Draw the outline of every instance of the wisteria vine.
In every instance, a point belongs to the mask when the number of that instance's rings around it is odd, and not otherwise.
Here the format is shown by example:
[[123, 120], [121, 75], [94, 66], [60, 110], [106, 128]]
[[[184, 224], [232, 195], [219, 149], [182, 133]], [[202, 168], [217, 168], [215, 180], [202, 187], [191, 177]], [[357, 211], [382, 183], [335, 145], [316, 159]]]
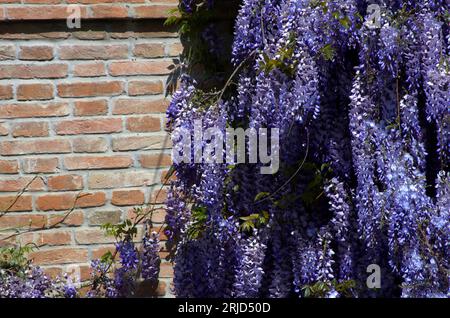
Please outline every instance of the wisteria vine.
[[[243, 0], [236, 20], [232, 57], [235, 70], [224, 86], [205, 89], [189, 72], [181, 77], [181, 86], [175, 94], [167, 113], [169, 125], [172, 129], [183, 128], [193, 132], [195, 119], [202, 119], [203, 129], [210, 127], [275, 127], [280, 129], [280, 146], [281, 170], [275, 175], [260, 175], [259, 164], [198, 164], [178, 163], [174, 165], [175, 177], [168, 196], [167, 234], [172, 245], [175, 265], [174, 288], [178, 297], [449, 297], [449, 259], [450, 211], [449, 198], [450, 46], [448, 0], [399, 1], [327, 0]], [[381, 286], [372, 290], [366, 286], [367, 268], [371, 263], [381, 267]], [[212, 6], [213, 2], [182, 0], [179, 7], [185, 16]], [[180, 140], [173, 136], [174, 151], [182, 151]], [[379, 16], [372, 14], [369, 4], [379, 9]]]

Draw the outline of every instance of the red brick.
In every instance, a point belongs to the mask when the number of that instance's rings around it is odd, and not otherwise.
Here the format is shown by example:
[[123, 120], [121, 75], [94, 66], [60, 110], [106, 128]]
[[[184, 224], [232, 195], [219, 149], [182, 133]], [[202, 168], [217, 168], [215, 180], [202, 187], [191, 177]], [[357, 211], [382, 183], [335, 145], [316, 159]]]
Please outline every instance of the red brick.
[[0, 158], [0, 173], [3, 174], [14, 174], [18, 173], [19, 168], [18, 165], [18, 161], [16, 160], [1, 160]]
[[57, 210], [55, 211], [64, 210], [68, 210], [74, 207], [75, 203], [76, 195], [75, 193], [64, 193], [60, 194], [47, 194], [39, 196], [36, 200], [36, 208], [42, 211]]
[[49, 190], [53, 191], [74, 190], [79, 190], [83, 188], [83, 179], [81, 176], [77, 175], [59, 175], [57, 176], [49, 177], [47, 180], [47, 185], [48, 183]]
[[14, 124], [13, 123], [12, 130], [12, 135], [15, 137], [44, 137], [49, 136], [48, 127], [48, 123], [46, 122], [22, 122]]
[[[47, 276], [53, 279], [56, 279], [57, 277], [61, 277], [63, 276], [63, 272], [62, 268], [58, 267], [42, 267], [42, 269]], [[50, 0], [44, 0], [47, 1], [52, 1]], [[30, 0], [26, 0], [28, 1]]]
[[77, 31], [72, 33], [73, 36], [78, 39], [83, 40], [102, 40], [106, 38], [108, 33], [104, 31], [87, 30], [85, 31]]
[[118, 132], [122, 131], [122, 118], [103, 118], [105, 119], [79, 120], [73, 120], [61, 121], [56, 124], [55, 130], [58, 135], [64, 135], [87, 134], [110, 133]]
[[165, 75], [171, 72], [168, 68], [172, 63], [171, 61], [159, 60], [157, 61], [123, 61], [111, 62], [109, 67], [109, 71], [110, 75], [115, 76], [143, 75]]
[[128, 171], [124, 172], [99, 172], [90, 174], [88, 180], [88, 185], [90, 189], [103, 189], [125, 187], [138, 187], [146, 185], [151, 185], [159, 181], [155, 173], [146, 171]]
[[92, 63], [88, 63], [78, 64], [74, 66], [74, 74], [75, 76], [84, 77], [93, 77], [106, 75], [106, 70], [104, 64], [101, 62], [96, 62]]
[[0, 45], [0, 60], [11, 60], [15, 59], [15, 47], [12, 45]]
[[93, 193], [82, 193], [79, 197], [76, 202], [76, 207], [81, 208], [94, 207], [98, 207], [104, 205], [106, 202], [106, 194], [103, 192], [97, 192]]
[[170, 166], [172, 163], [171, 156], [167, 154], [142, 154], [139, 159], [140, 165], [144, 168], [155, 168], [159, 167]]
[[42, 178], [38, 177], [34, 178], [34, 177], [7, 178], [2, 177], [0, 180], [0, 192], [19, 192], [23, 190], [30, 191], [35, 191], [44, 190], [45, 186]]
[[58, 171], [58, 159], [56, 158], [27, 158], [22, 161], [22, 168], [25, 173], [53, 173]]
[[106, 115], [108, 111], [108, 107], [107, 102], [106, 100], [90, 100], [88, 101], [76, 101], [74, 105], [75, 106], [74, 111], [74, 112], [76, 116], [91, 116]]
[[[53, 6], [49, 5], [47, 6], [41, 5], [43, 6], [39, 6], [39, 10], [36, 10], [36, 7], [32, 6], [27, 6], [7, 7], [7, 15], [9, 20], [66, 20], [69, 14], [67, 8], [69, 7], [64, 5]], [[80, 7], [81, 18], [87, 18], [87, 7]]]
[[0, 100], [5, 100], [12, 99], [13, 97], [13, 90], [12, 85], [0, 85]]
[[171, 142], [170, 137], [166, 136], [128, 136], [124, 137], [114, 137], [112, 143], [112, 147], [114, 151], [122, 151], [141, 150], [160, 149], [171, 148]]
[[170, 10], [176, 8], [176, 7], [175, 3], [174, 5], [148, 5], [138, 6], [134, 7], [135, 17], [138, 18], [144, 18], [161, 19], [166, 18], [170, 16]]
[[105, 60], [127, 58], [128, 54], [128, 49], [127, 45], [92, 45], [64, 45], [60, 47], [59, 52], [60, 59], [65, 60], [80, 60], [101, 59]]
[[67, 77], [68, 73], [68, 66], [64, 64], [5, 64], [0, 66], [0, 79], [6, 79], [17, 78], [21, 79], [44, 78], [62, 78]]
[[39, 233], [35, 233], [34, 242], [36, 245], [40, 247], [48, 245], [48, 246], [52, 246], [67, 245], [71, 243], [72, 239], [72, 237], [71, 232], [64, 230], [51, 230], [53, 231], [48, 231]]
[[71, 152], [71, 147], [69, 141], [64, 139], [59, 139], [59, 140], [52, 138], [53, 139], [37, 140], [30, 141], [26, 140], [10, 141], [6, 141], [0, 142], [0, 155], [11, 155], [34, 154], [57, 153], [67, 153]]
[[144, 192], [140, 190], [116, 190], [118, 191], [113, 191], [111, 203], [114, 205], [120, 206], [133, 205], [140, 205], [144, 204], [145, 199]]
[[33, 259], [33, 263], [37, 265], [56, 264], [80, 263], [88, 261], [88, 250], [81, 248], [54, 248], [47, 250], [40, 250], [30, 253], [29, 258]]
[[30, 228], [41, 228], [46, 226], [47, 221], [47, 217], [44, 215], [25, 215], [23, 214], [17, 215], [5, 214], [0, 219], [0, 229], [19, 228], [25, 227]]
[[102, 137], [79, 137], [72, 140], [73, 151], [76, 153], [86, 153], [105, 152], [108, 148], [108, 143], [106, 139]]
[[23, 0], [23, 3], [30, 4], [59, 4], [64, 0]]
[[41, 45], [43, 46], [20, 46], [19, 57], [19, 59], [24, 60], [36, 60], [40, 61], [51, 60], [53, 59], [53, 48], [50, 46], [45, 46]]
[[0, 123], [0, 136], [5, 136], [9, 134], [9, 131], [7, 123]]
[[164, 56], [164, 46], [160, 43], [138, 43], [140, 44], [136, 44], [133, 50], [133, 54], [138, 57], [147, 58], [151, 58], [160, 57]]
[[2, 105], [0, 108], [0, 118], [24, 118], [47, 117], [56, 117], [65, 116], [70, 113], [70, 109], [68, 103], [60, 103], [57, 102], [53, 103], [31, 103], [9, 104]]
[[53, 98], [53, 84], [20, 84], [17, 89], [17, 100], [47, 100]]
[[63, 226], [78, 226], [82, 225], [84, 221], [84, 217], [83, 212], [79, 211], [72, 211], [69, 213], [65, 212], [67, 213], [56, 215], [52, 215], [48, 217], [48, 226], [56, 227]]
[[126, 124], [126, 128], [131, 132], [154, 132], [159, 131], [161, 130], [161, 126], [160, 119], [156, 117], [148, 116], [142, 116], [140, 117], [135, 117], [127, 118]]
[[95, 259], [99, 259], [105, 254], [108, 252], [114, 253], [115, 249], [115, 246], [113, 245], [106, 245], [108, 246], [104, 246], [92, 249], [92, 258]]
[[166, 171], [162, 171], [161, 176], [161, 183], [165, 184], [169, 184], [171, 180], [172, 181], [175, 181], [177, 178], [175, 173], [171, 173], [170, 177], [169, 174], [169, 170], [164, 170]]
[[[152, 213], [152, 222], [155, 223], [164, 223], [165, 219], [166, 213], [165, 209], [161, 208], [162, 209], [155, 209]], [[135, 212], [134, 208], [130, 208], [127, 212], [127, 218], [133, 221], [133, 222], [137, 220], [136, 219], [137, 216]], [[144, 220], [141, 223], [146, 221]], [[153, 207], [149, 207], [149, 209], [151, 208]]]
[[163, 188], [163, 189], [154, 190], [151, 196], [150, 203], [165, 203], [165, 202], [167, 199], [167, 189]]
[[123, 168], [127, 168], [133, 165], [133, 161], [130, 156], [122, 155], [116, 156], [68, 156], [64, 158], [64, 162], [66, 169], [71, 170], [79, 170], [102, 169]]
[[180, 43], [173, 43], [168, 46], [168, 52], [169, 56], [176, 56], [180, 55], [183, 51], [183, 45]]
[[103, 18], [112, 18], [110, 19], [119, 18], [127, 18], [128, 16], [128, 10], [125, 6], [117, 5], [96, 5], [91, 7], [92, 14], [92, 18], [100, 19]]
[[160, 273], [159, 277], [164, 278], [173, 278], [173, 267], [171, 263], [162, 262], [160, 266]]
[[[26, 195], [22, 194], [21, 196], [16, 195], [0, 196], [0, 212], [12, 212], [27, 211], [31, 211], [32, 209], [32, 198], [30, 195]], [[0, 219], [0, 223], [2, 221], [3, 215]]]
[[163, 83], [160, 81], [131, 81], [128, 85], [128, 95], [132, 96], [145, 95], [149, 95], [162, 94], [163, 92]]
[[141, 99], [122, 98], [115, 101], [113, 110], [113, 114], [116, 115], [142, 114], [153, 113], [164, 113], [167, 109], [169, 103], [167, 99], [159, 99], [155, 100]]
[[58, 91], [58, 96], [63, 97], [84, 97], [107, 96], [113, 96], [122, 94], [124, 91], [124, 87], [123, 82], [117, 81], [110, 81], [106, 82], [87, 82], [71, 83], [59, 84], [57, 89]]

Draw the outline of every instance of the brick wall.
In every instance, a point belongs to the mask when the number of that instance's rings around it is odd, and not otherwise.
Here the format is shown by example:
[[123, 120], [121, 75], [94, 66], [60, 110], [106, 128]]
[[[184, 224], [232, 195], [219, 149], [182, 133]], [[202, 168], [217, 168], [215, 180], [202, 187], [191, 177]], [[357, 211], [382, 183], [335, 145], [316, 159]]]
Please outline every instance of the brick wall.
[[[169, 7], [178, 1], [157, 1], [135, 0], [122, 3], [112, 0], [0, 0], [0, 211], [9, 211], [0, 218], [0, 238], [12, 234], [7, 229], [17, 228], [26, 229], [58, 224], [54, 229], [23, 234], [15, 239], [23, 244], [33, 242], [40, 248], [31, 254], [35, 262], [52, 274], [77, 271], [86, 279], [89, 275], [89, 261], [100, 256], [112, 246], [112, 238], [105, 236], [99, 225], [108, 222], [117, 222], [133, 215], [133, 207], [152, 202], [163, 203], [165, 191], [156, 198], [162, 179], [170, 164], [170, 139], [164, 129], [164, 113], [169, 102], [164, 93], [169, 67], [181, 49], [176, 32], [163, 26], [163, 19]], [[67, 29], [65, 19], [67, 14], [65, 4], [82, 3], [82, 29]], [[171, 272], [170, 264], [164, 262], [161, 271], [160, 295], [168, 294]], [[155, 226], [161, 225], [165, 214], [163, 209], [154, 215]], [[27, 189], [18, 199], [17, 195], [25, 188]]]

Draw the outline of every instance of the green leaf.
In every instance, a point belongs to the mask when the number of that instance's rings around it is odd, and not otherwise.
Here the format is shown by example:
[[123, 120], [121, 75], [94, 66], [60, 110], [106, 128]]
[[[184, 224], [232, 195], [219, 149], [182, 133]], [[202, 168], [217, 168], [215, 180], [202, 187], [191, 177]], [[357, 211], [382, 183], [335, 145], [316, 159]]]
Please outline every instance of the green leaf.
[[331, 44], [328, 44], [321, 48], [321, 53], [325, 60], [329, 61], [332, 60], [335, 54], [335, 50]]
[[257, 194], [254, 199], [254, 202], [260, 201], [265, 198], [271, 195], [270, 194], [269, 192], [261, 192]]

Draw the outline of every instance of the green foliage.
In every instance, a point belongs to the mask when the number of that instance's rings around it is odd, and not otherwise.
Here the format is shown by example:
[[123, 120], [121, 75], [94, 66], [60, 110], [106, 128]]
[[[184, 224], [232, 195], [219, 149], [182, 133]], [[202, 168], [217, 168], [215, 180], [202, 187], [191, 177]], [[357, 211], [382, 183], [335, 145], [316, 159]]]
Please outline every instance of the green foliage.
[[30, 263], [26, 255], [34, 250], [35, 246], [33, 245], [24, 245], [26, 246], [10, 247], [0, 247], [0, 269], [13, 270], [11, 271], [20, 272], [27, 268]]
[[240, 230], [243, 232], [249, 232], [256, 228], [258, 228], [267, 224], [269, 220], [270, 216], [268, 212], [267, 211], [263, 211], [260, 213], [255, 213], [248, 216], [242, 217], [240, 217], [240, 220], [244, 221], [240, 224]]
[[264, 72], [267, 74], [276, 69], [291, 77], [295, 76], [295, 72], [298, 62], [293, 59], [296, 41], [296, 34], [291, 33], [287, 44], [283, 47], [276, 53], [274, 58], [269, 57], [267, 53], [263, 52], [263, 61], [260, 61], [259, 66], [259, 70]]
[[303, 296], [307, 298], [324, 298], [330, 291], [335, 290], [341, 295], [345, 297], [349, 297], [353, 296], [352, 291], [356, 286], [356, 282], [353, 280], [347, 280], [340, 282], [334, 280], [330, 282], [317, 282], [313, 284], [305, 285], [302, 288]]
[[320, 51], [320, 52], [322, 56], [326, 61], [332, 61], [335, 55], [335, 50], [332, 44], [327, 44], [321, 48]]
[[198, 238], [204, 231], [206, 227], [206, 223], [208, 218], [207, 212], [207, 208], [202, 206], [194, 206], [191, 211], [192, 221], [187, 231], [187, 235], [189, 239], [194, 240]]
[[318, 200], [323, 193], [323, 188], [324, 182], [327, 178], [331, 172], [331, 169], [329, 168], [329, 164], [322, 164], [319, 168], [317, 165], [310, 163], [303, 168], [313, 170], [313, 176], [312, 180], [308, 183], [306, 188], [301, 197], [301, 198], [305, 205], [312, 206], [316, 200]]
[[107, 223], [101, 226], [102, 229], [105, 230], [106, 234], [110, 236], [114, 236], [116, 240], [122, 240], [125, 238], [129, 238], [134, 237], [137, 235], [137, 231], [136, 224], [135, 224], [130, 220], [128, 219], [118, 224], [115, 224]]

